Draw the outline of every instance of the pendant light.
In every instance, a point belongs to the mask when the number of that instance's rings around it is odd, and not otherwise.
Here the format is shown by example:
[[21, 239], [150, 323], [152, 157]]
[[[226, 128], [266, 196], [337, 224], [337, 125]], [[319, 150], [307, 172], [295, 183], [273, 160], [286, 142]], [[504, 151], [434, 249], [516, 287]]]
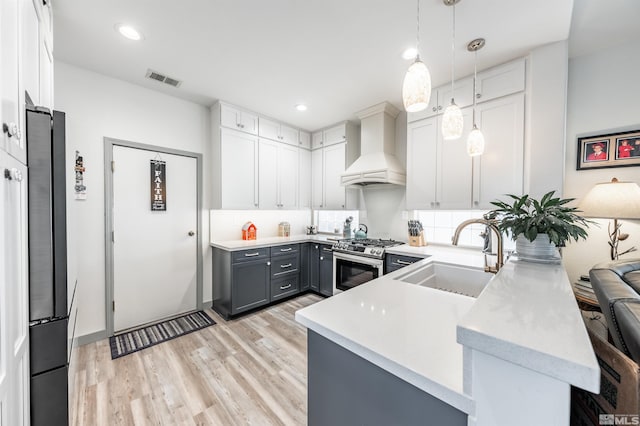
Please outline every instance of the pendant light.
[[476, 95], [477, 69], [477, 51], [485, 45], [485, 41], [482, 37], [469, 42], [467, 49], [475, 54], [474, 62], [473, 107], [473, 130], [469, 133], [467, 141], [467, 155], [474, 156], [482, 155], [484, 151], [485, 141], [483, 134], [477, 126], [475, 121]]
[[452, 26], [452, 52], [451, 75], [451, 103], [445, 110], [442, 120], [441, 127], [443, 138], [445, 140], [454, 140], [461, 137], [463, 130], [463, 117], [461, 109], [455, 104], [454, 95], [455, 63], [455, 5], [461, 0], [442, 0], [446, 6], [452, 6], [453, 13]]
[[417, 0], [417, 32], [416, 57], [414, 62], [407, 71], [403, 83], [402, 94], [404, 107], [407, 112], [416, 112], [424, 110], [429, 104], [431, 93], [431, 78], [429, 70], [424, 63], [420, 60], [419, 49], [420, 17], [420, 8], [419, 6], [420, 0]]

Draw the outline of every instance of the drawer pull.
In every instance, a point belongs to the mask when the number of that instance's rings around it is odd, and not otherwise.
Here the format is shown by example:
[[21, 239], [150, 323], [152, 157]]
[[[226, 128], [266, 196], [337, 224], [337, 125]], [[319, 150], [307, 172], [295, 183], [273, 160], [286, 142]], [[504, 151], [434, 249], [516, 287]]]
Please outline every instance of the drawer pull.
[[284, 286], [280, 286], [280, 290], [285, 290], [292, 287], [292, 285], [290, 282], [288, 285]]
[[409, 262], [398, 259], [396, 260], [397, 264], [402, 265], [410, 265], [414, 262]]
[[[291, 247], [284, 249], [280, 249], [280, 252], [287, 252], [292, 250], [292, 248]], [[281, 204], [280, 206], [282, 206]]]
[[288, 275], [292, 273], [293, 272], [297, 271], [297, 269], [290, 269], [292, 270], [288, 270], [279, 272], [273, 274], [274, 277], [287, 274]]
[[323, 246], [323, 251], [330, 252], [332, 252], [332, 249], [324, 248]]
[[279, 265], [281, 266], [279, 267], [283, 269], [285, 268], [289, 268], [293, 265], [290, 263], [286, 264]]
[[261, 254], [258, 252], [254, 252], [256, 253], [245, 253], [244, 256], [247, 257], [253, 257], [258, 256]]

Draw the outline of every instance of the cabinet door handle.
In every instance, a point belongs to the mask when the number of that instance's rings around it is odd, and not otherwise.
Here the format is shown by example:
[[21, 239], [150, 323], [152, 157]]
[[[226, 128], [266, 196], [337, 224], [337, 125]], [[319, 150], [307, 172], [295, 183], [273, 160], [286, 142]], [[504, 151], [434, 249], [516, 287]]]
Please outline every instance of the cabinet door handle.
[[287, 252], [292, 250], [292, 248], [291, 247], [284, 249], [280, 249], [280, 252]]
[[440, 104], [438, 107], [438, 110], [442, 110], [442, 106]]
[[483, 96], [482, 95], [481, 93], [477, 93], [476, 96], [477, 99], [479, 99]]
[[314, 248], [317, 249], [320, 247], [317, 245], [316, 244]]
[[322, 256], [321, 255], [320, 260], [324, 260], [324, 257]]
[[433, 112], [436, 112], [437, 110], [438, 109], [434, 106], [432, 109]]
[[292, 285], [290, 282], [288, 285], [284, 286], [280, 286], [280, 290], [285, 290], [292, 287]]
[[279, 265], [281, 266], [279, 267], [283, 269], [288, 268], [289, 268], [293, 265], [290, 263], [286, 264]]
[[397, 259], [396, 262], [398, 263], [392, 263], [395, 264], [402, 265], [407, 266], [405, 265], [410, 265], [414, 262], [410, 262], [399, 260], [401, 259]]
[[245, 253], [244, 256], [247, 257], [253, 257], [258, 256], [261, 254], [258, 252], [254, 252], [256, 253]]

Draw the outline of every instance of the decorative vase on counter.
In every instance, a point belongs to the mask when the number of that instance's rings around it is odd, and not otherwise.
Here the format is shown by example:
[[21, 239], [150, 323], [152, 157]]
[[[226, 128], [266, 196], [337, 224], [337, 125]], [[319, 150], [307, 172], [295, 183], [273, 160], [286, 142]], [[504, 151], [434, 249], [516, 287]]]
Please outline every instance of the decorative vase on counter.
[[522, 234], [516, 238], [516, 254], [523, 260], [547, 260], [558, 259], [557, 249], [554, 243], [550, 241], [548, 234], [538, 234], [534, 241], [530, 241]]

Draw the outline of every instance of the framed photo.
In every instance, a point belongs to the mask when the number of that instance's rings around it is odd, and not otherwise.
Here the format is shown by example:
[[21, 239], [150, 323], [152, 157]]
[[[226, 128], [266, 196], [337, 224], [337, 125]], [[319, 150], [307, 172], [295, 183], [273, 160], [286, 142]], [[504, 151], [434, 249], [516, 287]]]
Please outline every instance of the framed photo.
[[578, 138], [577, 161], [577, 170], [631, 166], [640, 166], [640, 130], [629, 131], [609, 134], [589, 136]]

